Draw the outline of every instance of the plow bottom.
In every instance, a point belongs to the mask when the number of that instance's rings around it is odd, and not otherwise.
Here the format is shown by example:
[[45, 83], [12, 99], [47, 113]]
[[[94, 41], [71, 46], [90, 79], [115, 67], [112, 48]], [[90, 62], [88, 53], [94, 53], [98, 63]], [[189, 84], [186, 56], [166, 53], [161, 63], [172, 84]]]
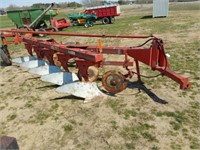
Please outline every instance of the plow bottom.
[[55, 90], [59, 93], [63, 93], [70, 94], [74, 96], [79, 97], [84, 99], [84, 102], [88, 102], [97, 97], [105, 97], [105, 93], [104, 95], [98, 88], [96, 83], [92, 82], [80, 82], [79, 79], [75, 73], [69, 72], [65, 72], [58, 67], [53, 65], [49, 65], [49, 63], [45, 61], [41, 60], [37, 60], [37, 58], [32, 56], [29, 56], [25, 57], [21, 57], [12, 59], [12, 62], [17, 63], [21, 66], [19, 67], [27, 68], [29, 73], [40, 75], [40, 80], [54, 84], [59, 85], [61, 86]]
[[12, 59], [12, 62], [15, 63], [21, 64], [21, 63], [33, 60], [36, 60], [36, 57], [30, 56], [26, 56], [28, 57], [20, 57]]
[[58, 73], [54, 73], [42, 76], [41, 79], [43, 81], [52, 83], [58, 85], [62, 85], [75, 82], [79, 81], [78, 76], [77, 78], [76, 74], [69, 72], [56, 72]]
[[48, 65], [48, 63], [44, 61], [38, 60], [34, 60], [30, 61], [24, 62], [20, 64], [20, 67], [27, 68], [29, 69], [41, 66]]
[[85, 101], [84, 102], [90, 101], [90, 100], [100, 96], [105, 96], [98, 88], [96, 83], [94, 82], [88, 83], [90, 82], [75, 82], [73, 83], [67, 84], [57, 88], [56, 91], [60, 93], [64, 93], [71, 94], [78, 97], [83, 98], [85, 98]]
[[43, 75], [47, 75], [52, 73], [61, 72], [62, 71], [59, 67], [50, 65], [44, 65], [46, 66], [36, 67], [38, 68], [33, 68], [29, 70], [29, 73], [40, 75], [42, 76]]

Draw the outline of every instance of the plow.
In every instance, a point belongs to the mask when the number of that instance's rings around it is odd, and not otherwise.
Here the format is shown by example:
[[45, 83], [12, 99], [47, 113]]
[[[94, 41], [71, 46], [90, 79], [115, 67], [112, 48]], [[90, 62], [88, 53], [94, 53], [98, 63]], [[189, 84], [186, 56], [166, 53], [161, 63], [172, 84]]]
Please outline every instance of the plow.
[[[85, 45], [77, 43], [73, 43], [65, 44], [58, 42], [54, 39], [43, 39], [32, 36], [34, 35], [44, 33], [39, 31], [15, 30], [0, 30], [2, 43], [1, 50], [1, 59], [8, 65], [12, 65], [12, 63], [16, 63], [25, 68], [28, 68], [30, 73], [40, 75], [42, 81], [44, 81], [59, 85], [59, 87], [55, 90], [60, 93], [66, 93], [83, 98], [88, 101], [97, 97], [103, 97], [110, 94], [115, 94], [121, 92], [127, 88], [127, 81], [136, 75], [138, 81], [141, 81], [141, 77], [145, 77], [140, 72], [140, 62], [150, 67], [153, 71], [157, 71], [159, 76], [165, 76], [173, 80], [179, 84], [181, 89], [189, 89], [191, 86], [187, 78], [180, 75], [171, 70], [164, 48], [164, 43], [162, 39], [153, 35], [147, 36], [114, 35], [79, 34], [59, 32], [45, 32], [46, 35], [83, 37], [92, 38], [97, 38], [97, 45]], [[103, 46], [102, 39], [104, 38], [134, 39], [138, 40], [142, 39], [146, 41], [140, 45], [128, 47], [112, 46]], [[14, 58], [12, 59], [8, 50], [9, 44], [23, 44], [24, 44], [29, 56]], [[126, 71], [122, 72], [116, 69], [107, 71], [101, 75], [99, 70], [107, 66], [116, 66], [116, 68], [120, 66]], [[115, 60], [107, 60], [105, 56], [114, 55]], [[73, 66], [79, 71], [75, 73], [70, 71], [70, 66]], [[102, 82], [103, 90], [99, 90], [97, 82]], [[122, 61], [117, 60], [118, 57], [123, 57]]]

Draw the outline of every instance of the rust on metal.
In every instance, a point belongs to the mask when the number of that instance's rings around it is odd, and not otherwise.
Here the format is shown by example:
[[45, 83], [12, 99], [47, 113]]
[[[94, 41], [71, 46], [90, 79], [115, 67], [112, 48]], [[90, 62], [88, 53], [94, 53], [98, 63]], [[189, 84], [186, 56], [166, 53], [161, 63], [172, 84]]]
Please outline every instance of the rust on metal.
[[[99, 71], [98, 67], [94, 66], [90, 66], [90, 68], [89, 66], [87, 70], [88, 78], [88, 82], [93, 82], [97, 80], [99, 76]], [[80, 80], [81, 81], [85, 81], [86, 83], [86, 80], [85, 80], [80, 72], [78, 72], [78, 76]]]
[[125, 80], [125, 77], [119, 72], [115, 70], [110, 70], [112, 71], [109, 71], [104, 74], [103, 73], [102, 80], [102, 84], [105, 89], [109, 92], [113, 94], [118, 93], [122, 91], [126, 88], [127, 84]]

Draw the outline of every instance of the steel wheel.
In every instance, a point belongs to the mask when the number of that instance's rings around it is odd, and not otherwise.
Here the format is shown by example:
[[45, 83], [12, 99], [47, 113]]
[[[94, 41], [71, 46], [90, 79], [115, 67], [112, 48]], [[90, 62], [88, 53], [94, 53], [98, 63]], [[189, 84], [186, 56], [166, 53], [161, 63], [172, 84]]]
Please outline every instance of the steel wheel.
[[102, 77], [102, 84], [105, 89], [109, 92], [113, 94], [118, 93], [122, 91], [126, 88], [127, 84], [125, 80], [125, 78], [121, 73], [114, 70], [113, 70], [106, 72]]
[[61, 62], [58, 60], [58, 56], [55, 52], [55, 54], [53, 54], [53, 61], [56, 66], [61, 67]]
[[[92, 82], [96, 81], [99, 75], [99, 69], [95, 66], [90, 66], [87, 71], [88, 73], [88, 82]], [[85, 81], [85, 80], [81, 74], [79, 73], [81, 72], [78, 72], [78, 76], [81, 81]]]

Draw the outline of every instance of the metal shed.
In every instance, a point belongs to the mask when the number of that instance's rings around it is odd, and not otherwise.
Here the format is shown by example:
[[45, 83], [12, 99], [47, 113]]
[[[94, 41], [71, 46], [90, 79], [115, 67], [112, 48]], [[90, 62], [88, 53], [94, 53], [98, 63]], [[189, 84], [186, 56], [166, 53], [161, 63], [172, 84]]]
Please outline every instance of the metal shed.
[[160, 17], [167, 17], [168, 16], [169, 4], [169, 0], [153, 0], [153, 18]]

